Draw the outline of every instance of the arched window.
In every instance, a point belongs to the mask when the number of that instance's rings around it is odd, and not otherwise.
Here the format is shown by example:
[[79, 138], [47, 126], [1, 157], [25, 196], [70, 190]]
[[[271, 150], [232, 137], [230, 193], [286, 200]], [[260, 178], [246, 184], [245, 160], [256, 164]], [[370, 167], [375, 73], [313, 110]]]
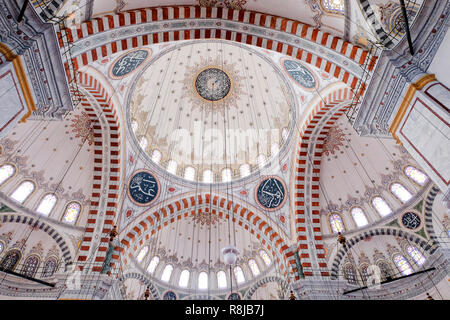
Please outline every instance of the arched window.
[[203, 171], [203, 182], [206, 183], [213, 183], [214, 181], [214, 175], [212, 171], [208, 169], [208, 170]]
[[257, 276], [261, 273], [260, 272], [259, 268], [255, 260], [254, 259], [250, 259], [248, 262], [250, 269], [253, 275], [253, 276]]
[[37, 212], [45, 216], [48, 216], [54, 207], [57, 201], [57, 197], [52, 194], [48, 194], [44, 196], [44, 197], [41, 201], [37, 209]]
[[410, 265], [407, 261], [402, 255], [399, 254], [393, 257], [393, 259], [395, 264], [401, 273], [405, 276], [413, 273], [413, 271]]
[[207, 289], [208, 287], [208, 276], [206, 272], [200, 272], [198, 279], [198, 288], [201, 289]]
[[344, 270], [344, 278], [351, 284], [356, 284], [356, 273], [354, 267], [350, 264], [346, 264], [344, 267], [343, 272]]
[[187, 180], [192, 181], [195, 179], [195, 169], [192, 167], [186, 167], [185, 170], [184, 174], [184, 178]]
[[75, 224], [77, 220], [79, 214], [81, 210], [81, 206], [79, 203], [75, 202], [70, 202], [66, 207], [66, 209], [63, 218], [63, 222], [71, 224]]
[[405, 203], [411, 199], [412, 198], [412, 194], [402, 185], [399, 183], [393, 183], [390, 187], [391, 192], [403, 203]]
[[133, 132], [134, 132], [135, 134], [138, 129], [138, 124], [136, 120], [133, 120], [131, 123], [131, 127]]
[[333, 214], [331, 215], [330, 216], [330, 223], [333, 233], [343, 232], [345, 231], [343, 223], [341, 218], [339, 214]]
[[261, 168], [262, 168], [266, 165], [267, 161], [266, 156], [264, 154], [260, 154], [257, 158], [258, 167]]
[[40, 263], [40, 260], [38, 256], [34, 255], [27, 257], [27, 259], [26, 259], [23, 267], [22, 274], [29, 277], [34, 277]]
[[282, 137], [284, 141], [287, 141], [289, 134], [289, 130], [288, 132], [287, 128], [283, 128], [282, 131]]
[[154, 256], [150, 262], [147, 268], [147, 273], [148, 271], [151, 275], [153, 273], [158, 265], [160, 260], [158, 256]]
[[422, 253], [415, 247], [410, 245], [409, 244], [406, 248], [406, 250], [407, 252], [416, 263], [418, 266], [422, 266], [425, 262], [426, 260]]
[[271, 260], [267, 253], [265, 252], [267, 251], [261, 250], [260, 249], [259, 254], [260, 256], [263, 260], [267, 267], [268, 266], [271, 264]]
[[0, 185], [13, 176], [15, 172], [15, 167], [11, 165], [7, 164], [0, 166]]
[[227, 287], [227, 281], [225, 272], [221, 270], [217, 274], [218, 288], [221, 289], [222, 289]]
[[383, 217], [388, 215], [392, 213], [392, 210], [385, 200], [380, 197], [375, 197], [374, 199], [373, 197], [372, 203], [374, 207], [380, 215], [381, 216]]
[[322, 7], [327, 11], [331, 13], [342, 14], [343, 14], [345, 9], [345, 5], [344, 0], [321, 0]]
[[3, 242], [0, 241], [0, 254], [3, 252], [4, 246]]
[[42, 273], [42, 276], [43, 278], [50, 277], [53, 275], [56, 270], [57, 265], [57, 261], [56, 258], [52, 257], [50, 258], [49, 258], [45, 261]]
[[159, 163], [162, 157], [162, 155], [160, 151], [155, 149], [152, 154], [152, 158], [151, 158], [154, 163]]
[[149, 246], [146, 246], [142, 248], [139, 253], [136, 259], [137, 259], [138, 262], [142, 262], [147, 253], [149, 248], [147, 247]]
[[14, 270], [14, 269], [18, 262], [21, 256], [20, 252], [17, 250], [12, 250], [8, 252], [2, 260], [1, 264], [1, 268], [5, 269], [6, 270]]
[[249, 175], [250, 175], [250, 166], [248, 164], [244, 164], [240, 166], [240, 175], [241, 177], [245, 177]]
[[360, 266], [361, 274], [363, 282], [366, 283], [368, 278], [369, 278], [368, 269], [369, 266], [367, 264], [363, 264], [365, 265]]
[[364, 212], [361, 208], [357, 207], [356, 207], [351, 210], [351, 214], [355, 222], [358, 227], [362, 227], [368, 225], [368, 221]]
[[382, 280], [383, 281], [387, 280], [387, 279], [392, 277], [392, 274], [391, 269], [388, 263], [384, 261], [381, 261], [377, 263], [378, 268], [379, 267]]
[[140, 144], [140, 147], [144, 150], [146, 149], [148, 145], [148, 141], [146, 137], [142, 137], [139, 144]]
[[279, 145], [278, 143], [273, 143], [271, 146], [271, 155], [272, 157], [277, 155], [278, 154], [280, 150]]
[[10, 197], [20, 203], [23, 203], [34, 190], [35, 189], [35, 185], [33, 182], [29, 181], [23, 181], [19, 186], [13, 193]]
[[190, 274], [189, 270], [186, 269], [181, 272], [181, 273], [179, 281], [179, 286], [185, 288], [188, 286]]
[[173, 160], [170, 160], [168, 163], [167, 167], [167, 171], [173, 174], [176, 174], [177, 168], [177, 162]]
[[161, 278], [162, 281], [167, 282], [169, 281], [173, 270], [173, 266], [169, 264], [164, 268]]
[[405, 166], [404, 172], [407, 177], [418, 184], [423, 186], [427, 182], [428, 178], [423, 172], [419, 170], [412, 166], [407, 166], [406, 168]]
[[239, 284], [245, 282], [245, 278], [242, 270], [241, 267], [237, 266], [234, 268], [234, 272], [236, 279], [237, 283]]
[[226, 168], [222, 170], [222, 182], [230, 182], [232, 179], [232, 173], [231, 169], [227, 168]]

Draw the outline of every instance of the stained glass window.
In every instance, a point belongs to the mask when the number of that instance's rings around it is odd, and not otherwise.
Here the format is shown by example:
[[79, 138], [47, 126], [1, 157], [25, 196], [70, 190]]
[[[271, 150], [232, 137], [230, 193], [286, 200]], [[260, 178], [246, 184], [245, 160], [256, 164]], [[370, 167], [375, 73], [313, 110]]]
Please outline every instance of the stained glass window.
[[202, 272], [199, 274], [198, 281], [198, 288], [201, 289], [207, 289], [208, 287], [208, 276], [206, 272]]
[[232, 173], [231, 169], [227, 168], [222, 170], [222, 182], [230, 182], [232, 179]]
[[364, 283], [366, 283], [368, 278], [369, 278], [368, 269], [369, 266], [365, 264], [360, 267], [361, 273], [362, 278]]
[[248, 164], [244, 164], [240, 166], [240, 175], [241, 177], [245, 177], [249, 175], [250, 175], [250, 166]]
[[345, 3], [344, 5], [344, 0], [321, 0], [321, 3], [324, 9], [332, 13], [342, 14], [344, 13]]
[[259, 253], [260, 256], [263, 260], [267, 267], [268, 266], [271, 264], [271, 260], [267, 253], [263, 250], [260, 250]]
[[245, 278], [242, 270], [239, 266], [237, 266], [234, 268], [234, 272], [236, 279], [237, 283], [239, 284], [245, 282]]
[[351, 210], [351, 214], [357, 226], [360, 227], [366, 226], [368, 223], [368, 221], [364, 212], [361, 208], [357, 207], [356, 207]]
[[271, 146], [271, 155], [272, 157], [277, 155], [279, 153], [280, 149], [279, 144], [277, 143], [273, 143]]
[[375, 197], [372, 201], [372, 203], [375, 208], [379, 214], [383, 217], [388, 215], [392, 213], [392, 210], [385, 200], [380, 197]]
[[139, 253], [136, 259], [137, 259], [138, 262], [142, 262], [142, 261], [146, 255], [148, 251], [148, 246], [146, 246], [142, 248]]
[[260, 272], [259, 268], [255, 260], [254, 259], [250, 259], [248, 262], [248, 263], [253, 275], [256, 276], [257, 276], [261, 273]]
[[412, 197], [412, 195], [404, 186], [399, 183], [393, 183], [390, 187], [391, 192], [401, 201], [404, 203], [405, 203], [411, 199]]
[[424, 173], [414, 167], [410, 166], [406, 166], [404, 170], [405, 175], [412, 180], [420, 185], [424, 185], [427, 182], [428, 178]]
[[37, 212], [45, 216], [48, 216], [54, 207], [56, 203], [57, 199], [53, 194], [47, 194], [41, 201], [38, 207]]
[[214, 180], [214, 175], [212, 171], [210, 170], [205, 170], [203, 173], [203, 182], [206, 183], [212, 183]]
[[147, 273], [148, 271], [151, 275], [155, 270], [156, 268], [159, 263], [160, 260], [158, 256], [154, 256], [150, 262], [147, 268]]
[[181, 273], [179, 281], [179, 286], [185, 288], [188, 286], [190, 274], [189, 270], [185, 269], [187, 270], [183, 270]]
[[4, 269], [10, 270], [14, 270], [15, 267], [19, 260], [21, 255], [19, 251], [17, 250], [13, 250], [11, 251], [10, 251], [6, 254], [1, 263], [1, 267]]
[[355, 270], [353, 266], [349, 264], [348, 264], [344, 266], [344, 277], [348, 282], [352, 284], [356, 284], [356, 279]]
[[48, 258], [44, 264], [43, 271], [43, 277], [51, 277], [54, 273], [56, 271], [57, 263], [56, 259], [54, 258]]
[[0, 167], [0, 185], [2, 184], [12, 176], [15, 172], [15, 167], [11, 165], [7, 164], [6, 164]]
[[195, 178], [195, 169], [192, 167], [186, 167], [184, 175], [184, 178], [190, 181], [193, 181]]
[[173, 270], [173, 266], [169, 264], [164, 268], [161, 278], [162, 281], [167, 282], [169, 281]]
[[159, 163], [162, 157], [162, 155], [160, 151], [155, 149], [152, 154], [152, 161], [155, 163]]
[[222, 289], [227, 287], [227, 281], [225, 272], [221, 270], [217, 274], [218, 288]]
[[399, 270], [404, 276], [413, 273], [413, 271], [410, 265], [404, 257], [400, 255], [396, 255], [393, 260], [395, 264]]
[[79, 214], [81, 210], [81, 206], [79, 203], [75, 202], [72, 202], [67, 205], [64, 216], [63, 217], [63, 222], [72, 224], [76, 224], [75, 223]]
[[330, 222], [332, 230], [335, 233], [342, 232], [346, 231], [344, 229], [344, 226], [341, 218], [340, 215], [336, 214], [332, 214], [330, 217]]
[[381, 261], [377, 263], [378, 268], [379, 267], [382, 280], [383, 281], [387, 280], [388, 278], [392, 277], [391, 270], [391, 269], [387, 262], [383, 261]]
[[20, 203], [23, 203], [33, 191], [35, 187], [34, 183], [30, 181], [25, 181], [20, 184], [20, 185], [13, 193], [10, 198], [12, 198]]
[[29, 257], [25, 260], [24, 266], [22, 272], [23, 275], [30, 277], [34, 277], [35, 274], [40, 263], [40, 260], [38, 256], [34, 255]]
[[4, 246], [2, 242], [0, 242], [0, 254], [3, 252]]
[[422, 266], [425, 262], [426, 260], [422, 253], [415, 247], [410, 245], [406, 247], [406, 250], [407, 252], [416, 263], [418, 266]]

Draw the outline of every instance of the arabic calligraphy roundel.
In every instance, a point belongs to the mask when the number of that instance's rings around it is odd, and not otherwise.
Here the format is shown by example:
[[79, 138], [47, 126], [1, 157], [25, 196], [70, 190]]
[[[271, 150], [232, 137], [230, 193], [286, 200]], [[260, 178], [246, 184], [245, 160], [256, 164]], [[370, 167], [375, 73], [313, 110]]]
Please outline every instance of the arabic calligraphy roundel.
[[160, 191], [160, 186], [159, 182], [154, 174], [146, 170], [139, 170], [133, 174], [129, 181], [127, 190], [131, 201], [137, 205], [142, 206], [147, 206], [156, 200], [159, 195]]
[[196, 77], [194, 86], [198, 94], [204, 99], [208, 101], [219, 101], [225, 98], [231, 91], [232, 83], [230, 78], [225, 71], [218, 68], [208, 68], [201, 71]]
[[145, 60], [149, 57], [151, 53], [151, 49], [137, 49], [139, 50], [134, 50], [126, 53], [120, 56], [111, 67], [109, 74], [111, 78], [116, 79], [120, 79], [128, 75], [134, 71], [142, 65]]
[[261, 181], [258, 185], [255, 190], [255, 195], [256, 201], [264, 210], [273, 211], [277, 210], [283, 206], [287, 198], [286, 195], [286, 191], [287, 189], [285, 184], [279, 177], [275, 176], [268, 176]]
[[317, 89], [318, 85], [317, 77], [314, 74], [310, 69], [301, 63], [297, 61], [288, 59], [282, 59], [281, 62], [283, 68], [294, 81], [305, 90], [310, 91]]
[[413, 212], [407, 212], [402, 216], [401, 220], [403, 225], [407, 228], [413, 230], [417, 229], [421, 224], [421, 221], [420, 216]]

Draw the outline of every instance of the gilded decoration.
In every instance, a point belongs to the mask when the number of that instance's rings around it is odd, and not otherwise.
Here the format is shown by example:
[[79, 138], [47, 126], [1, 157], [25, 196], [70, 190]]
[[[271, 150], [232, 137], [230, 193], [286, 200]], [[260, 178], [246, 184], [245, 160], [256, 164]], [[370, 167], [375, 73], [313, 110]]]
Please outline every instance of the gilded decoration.
[[194, 108], [206, 112], [206, 116], [213, 112], [220, 112], [224, 117], [226, 109], [232, 108], [238, 108], [238, 101], [244, 93], [242, 83], [245, 78], [241, 76], [236, 63], [230, 63], [219, 56], [215, 58], [210, 57], [208, 58], [201, 57], [200, 63], [196, 63], [192, 66], [188, 66], [184, 76], [184, 80], [182, 81], [184, 94], [181, 98], [187, 98]]
[[245, 9], [245, 6], [247, 2], [247, 0], [198, 0], [199, 5], [205, 7], [217, 7], [233, 9], [240, 10]]

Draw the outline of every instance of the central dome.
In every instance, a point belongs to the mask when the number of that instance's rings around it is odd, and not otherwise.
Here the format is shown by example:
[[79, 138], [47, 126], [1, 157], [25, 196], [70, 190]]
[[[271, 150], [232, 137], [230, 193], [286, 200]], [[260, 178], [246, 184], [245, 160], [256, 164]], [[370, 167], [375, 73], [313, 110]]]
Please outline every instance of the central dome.
[[147, 157], [172, 173], [191, 181], [212, 182], [228, 182], [234, 179], [247, 176], [261, 168], [280, 152], [293, 128], [295, 110], [292, 90], [275, 62], [260, 50], [256, 50], [248, 46], [221, 41], [190, 41], [168, 48], [155, 55], [149, 64], [143, 68], [137, 76], [130, 91], [128, 118], [135, 140]]

